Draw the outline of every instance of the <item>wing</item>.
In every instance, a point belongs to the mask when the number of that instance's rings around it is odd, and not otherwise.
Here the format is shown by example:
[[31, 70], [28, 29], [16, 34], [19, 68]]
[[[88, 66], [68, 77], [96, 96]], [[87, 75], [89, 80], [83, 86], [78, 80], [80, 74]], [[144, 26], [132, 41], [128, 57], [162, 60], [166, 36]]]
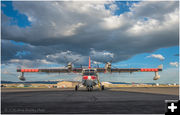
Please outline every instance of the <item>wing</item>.
[[162, 71], [162, 69], [154, 68], [119, 68], [111, 69], [107, 70], [103, 68], [99, 68], [95, 69], [98, 70], [96, 71], [100, 73], [105, 72], [103, 73], [108, 72], [112, 72], [110, 73], [116, 72], [120, 72], [118, 73], [123, 72], [131, 72], [129, 73], [134, 72], [151, 72]]
[[106, 70], [105, 68], [96, 68], [96, 71], [99, 73], [103, 73], [104, 72], [105, 74]]
[[163, 67], [163, 65], [159, 65], [158, 68], [120, 68], [110, 69], [110, 72], [131, 72], [129, 73], [136, 72], [155, 72], [162, 71]]
[[111, 72], [109, 73], [116, 72], [120, 72], [118, 73], [123, 72], [131, 72], [129, 73], [136, 72], [155, 72], [162, 71], [163, 66], [161, 65], [159, 65], [158, 68], [111, 68], [107, 69], [103, 68], [96, 68], [97, 72], [101, 73], [102, 72], [106, 73], [104, 72]]
[[114, 69], [111, 69], [110, 72], [131, 72], [129, 73], [136, 72], [153, 72], [162, 71], [162, 69], [156, 68], [118, 68]]
[[17, 72], [39, 72], [52, 73], [68, 73], [72, 72], [77, 73], [81, 73], [82, 72], [82, 68], [75, 68], [71, 69], [63, 68], [59, 68], [55, 69], [17, 69]]

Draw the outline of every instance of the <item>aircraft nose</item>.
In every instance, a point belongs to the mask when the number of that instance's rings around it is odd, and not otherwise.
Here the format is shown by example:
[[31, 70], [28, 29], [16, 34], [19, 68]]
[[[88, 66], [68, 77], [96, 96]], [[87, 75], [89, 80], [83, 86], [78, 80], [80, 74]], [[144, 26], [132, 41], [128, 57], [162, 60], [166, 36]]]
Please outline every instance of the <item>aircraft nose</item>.
[[88, 76], [88, 79], [91, 80], [91, 76]]

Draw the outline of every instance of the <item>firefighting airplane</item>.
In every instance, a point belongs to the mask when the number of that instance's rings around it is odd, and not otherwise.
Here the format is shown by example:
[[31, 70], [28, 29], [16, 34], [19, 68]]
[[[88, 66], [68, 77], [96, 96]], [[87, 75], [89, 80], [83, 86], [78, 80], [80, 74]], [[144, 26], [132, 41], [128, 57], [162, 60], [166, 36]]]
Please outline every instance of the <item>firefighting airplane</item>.
[[89, 64], [88, 68], [73, 68], [72, 63], [73, 62], [69, 62], [67, 66], [67, 67], [62, 68], [48, 69], [17, 69], [17, 72], [21, 72], [22, 74], [19, 76], [18, 77], [20, 80], [25, 81], [24, 73], [27, 72], [37, 72], [54, 73], [70, 73], [72, 72], [77, 73], [81, 73], [82, 75], [82, 82], [79, 84], [75, 86], [75, 91], [77, 91], [79, 87], [83, 87], [84, 86], [86, 87], [88, 91], [92, 91], [94, 86], [98, 85], [98, 86], [100, 90], [104, 90], [104, 84], [103, 86], [99, 80], [98, 73], [103, 73], [110, 72], [108, 73], [119, 72], [131, 72], [129, 73], [136, 72], [155, 72], [155, 77], [152, 79], [156, 80], [160, 78], [160, 75], [158, 75], [158, 71], [162, 71], [163, 65], [159, 65], [158, 68], [111, 68], [111, 64], [112, 63], [108, 62], [105, 64], [105, 68], [91, 68], [91, 60], [89, 56]]

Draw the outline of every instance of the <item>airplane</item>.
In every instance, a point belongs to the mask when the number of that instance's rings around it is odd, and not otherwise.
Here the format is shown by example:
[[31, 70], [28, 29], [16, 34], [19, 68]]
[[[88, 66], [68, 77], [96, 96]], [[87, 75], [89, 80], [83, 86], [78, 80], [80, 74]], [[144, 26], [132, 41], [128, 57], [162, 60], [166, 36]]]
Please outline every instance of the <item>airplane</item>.
[[98, 85], [98, 86], [100, 90], [104, 90], [104, 85], [102, 85], [99, 79], [98, 73], [103, 73], [110, 72], [108, 73], [120, 72], [118, 73], [125, 72], [130, 72], [128, 73], [137, 72], [155, 72], [155, 78], [154, 76], [153, 80], [156, 80], [160, 78], [160, 75], [158, 75], [158, 72], [163, 70], [163, 65], [159, 65], [158, 68], [112, 68], [111, 66], [111, 62], [108, 62], [106, 63], [104, 68], [92, 68], [91, 65], [91, 60], [89, 56], [89, 64], [88, 68], [73, 68], [72, 63], [73, 62], [69, 62], [66, 67], [62, 68], [46, 69], [17, 69], [17, 72], [21, 72], [22, 74], [19, 76], [18, 77], [20, 80], [25, 81], [24, 73], [27, 72], [37, 72], [54, 73], [72, 73], [70, 72], [77, 73], [81, 73], [82, 75], [82, 82], [75, 86], [75, 91], [78, 91], [79, 87], [83, 87], [84, 85], [88, 91], [92, 91], [94, 86]]

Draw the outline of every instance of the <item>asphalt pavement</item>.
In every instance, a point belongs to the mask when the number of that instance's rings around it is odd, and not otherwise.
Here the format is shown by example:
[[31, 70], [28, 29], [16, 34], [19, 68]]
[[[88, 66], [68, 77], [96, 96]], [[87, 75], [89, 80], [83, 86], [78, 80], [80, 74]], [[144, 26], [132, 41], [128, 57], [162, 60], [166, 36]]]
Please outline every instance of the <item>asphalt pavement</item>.
[[1, 94], [1, 112], [4, 113], [22, 114], [31, 113], [44, 113], [69, 114], [73, 113], [74, 114], [95, 114], [93, 113], [100, 114], [142, 114], [164, 114], [165, 110], [165, 100], [170, 100], [179, 99], [179, 95], [175, 95], [148, 93], [139, 92], [121, 91], [114, 91], [111, 89], [107, 89], [103, 91], [96, 90], [91, 92], [84, 90], [77, 91], [77, 92], [72, 89], [48, 89], [18, 88], [20, 89], [14, 88], [3, 88]]

